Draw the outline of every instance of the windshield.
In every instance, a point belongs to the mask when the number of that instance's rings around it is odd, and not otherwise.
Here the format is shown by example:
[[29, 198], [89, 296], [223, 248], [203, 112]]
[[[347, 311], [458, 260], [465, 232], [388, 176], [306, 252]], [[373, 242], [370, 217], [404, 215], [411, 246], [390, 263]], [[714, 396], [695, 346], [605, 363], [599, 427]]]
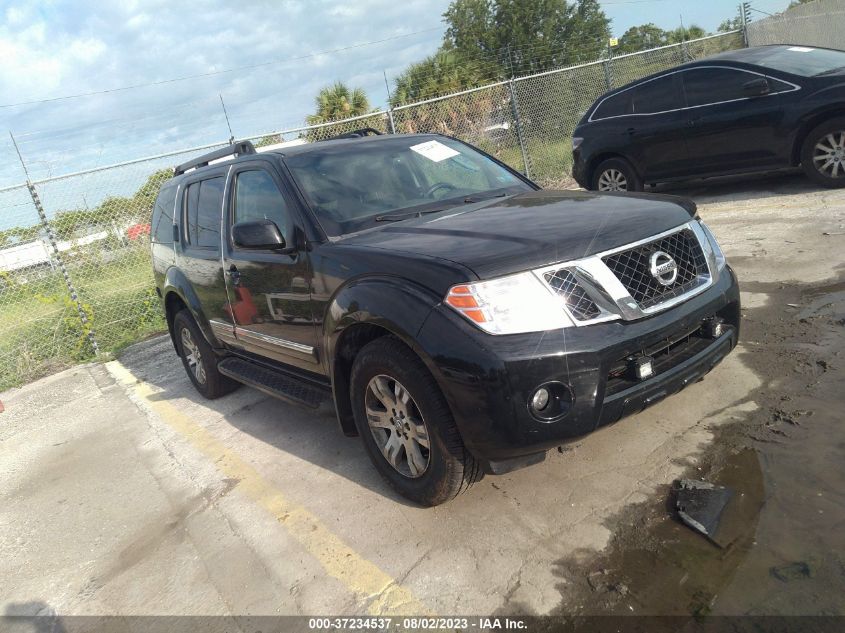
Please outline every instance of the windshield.
[[448, 208], [452, 206], [489, 197], [531, 190], [530, 186], [494, 161], [461, 142], [442, 137], [430, 138], [398, 136], [369, 142], [331, 143], [286, 158], [286, 163], [328, 235], [337, 236], [374, 226], [377, 221], [402, 219], [405, 213], [412, 218], [415, 213]]
[[773, 48], [762, 58], [753, 62], [758, 65], [780, 71], [807, 77], [827, 74], [845, 69], [845, 52], [836, 50], [796, 46]]

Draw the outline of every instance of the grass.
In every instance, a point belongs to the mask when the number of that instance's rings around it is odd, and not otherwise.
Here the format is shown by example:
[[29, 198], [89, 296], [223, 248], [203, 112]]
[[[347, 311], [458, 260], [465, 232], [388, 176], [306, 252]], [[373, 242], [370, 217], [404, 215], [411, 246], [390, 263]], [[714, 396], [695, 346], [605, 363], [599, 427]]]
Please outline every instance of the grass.
[[87, 331], [92, 330], [102, 355], [111, 356], [135, 341], [166, 328], [158, 299], [155, 295], [149, 255], [145, 247], [126, 248], [109, 261], [103, 261], [102, 253], [90, 252], [68, 263], [68, 273], [78, 292], [79, 300], [89, 322], [87, 328], [82, 324], [77, 303], [70, 298], [64, 278], [59, 271], [53, 271], [42, 278], [25, 281], [12, 279], [0, 292], [0, 391], [27, 382], [75, 363], [92, 359], [95, 355]]

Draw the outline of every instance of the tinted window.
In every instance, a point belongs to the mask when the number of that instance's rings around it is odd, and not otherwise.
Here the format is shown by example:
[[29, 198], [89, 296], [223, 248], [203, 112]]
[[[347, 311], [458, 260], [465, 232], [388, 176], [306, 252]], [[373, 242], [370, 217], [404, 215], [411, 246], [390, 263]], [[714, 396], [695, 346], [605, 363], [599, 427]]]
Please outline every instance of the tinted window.
[[745, 91], [744, 85], [750, 81], [761, 79], [760, 75], [724, 68], [699, 68], [682, 73], [683, 82], [686, 101], [689, 106], [696, 106], [724, 102], [748, 97], [749, 93]]
[[219, 231], [223, 197], [224, 177], [218, 177], [190, 184], [187, 189], [186, 197], [187, 238], [191, 245], [208, 248], [220, 248], [220, 236]]
[[632, 109], [634, 114], [648, 114], [677, 109], [679, 105], [676, 98], [673, 75], [667, 75], [639, 85], [631, 89]]
[[153, 242], [165, 244], [172, 244], [173, 240], [173, 213], [177, 188], [173, 185], [162, 189], [157, 197], [153, 212], [152, 222], [153, 228], [151, 239]]
[[599, 105], [592, 117], [594, 120], [629, 114], [631, 113], [631, 98], [630, 91], [625, 91], [616, 95], [607, 98]]
[[266, 219], [273, 220], [287, 241], [288, 237], [286, 233], [288, 222], [289, 213], [285, 199], [272, 178], [267, 172], [259, 170], [242, 172], [237, 175], [235, 207], [234, 212], [234, 223]]

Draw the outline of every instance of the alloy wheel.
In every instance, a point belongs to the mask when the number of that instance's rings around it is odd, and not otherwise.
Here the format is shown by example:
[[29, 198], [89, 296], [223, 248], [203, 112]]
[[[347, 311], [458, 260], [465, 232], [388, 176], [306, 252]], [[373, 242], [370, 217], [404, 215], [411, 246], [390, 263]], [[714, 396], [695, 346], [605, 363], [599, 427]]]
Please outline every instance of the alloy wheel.
[[183, 328], [181, 332], [181, 339], [184, 357], [191, 371], [199, 384], [205, 384], [206, 376], [202, 356], [198, 346], [194, 341], [189, 329]]
[[830, 178], [841, 178], [845, 177], [845, 130], [830, 133], [816, 143], [813, 153], [813, 159], [815, 168], [823, 175]]
[[628, 182], [623, 172], [617, 169], [611, 168], [603, 171], [598, 180], [598, 191], [627, 191]]
[[422, 476], [428, 468], [431, 456], [429, 431], [417, 405], [407, 389], [394, 378], [382, 374], [374, 377], [369, 381], [365, 396], [366, 413], [369, 427], [379, 449], [386, 460], [398, 473], [410, 478], [416, 478]]

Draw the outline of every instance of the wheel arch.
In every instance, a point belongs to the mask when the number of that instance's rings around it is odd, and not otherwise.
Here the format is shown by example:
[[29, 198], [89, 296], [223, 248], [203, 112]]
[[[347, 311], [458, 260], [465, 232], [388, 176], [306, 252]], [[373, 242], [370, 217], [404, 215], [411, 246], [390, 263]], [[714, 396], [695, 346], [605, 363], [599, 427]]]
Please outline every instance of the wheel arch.
[[627, 156], [615, 151], [609, 151], [607, 152], [602, 152], [591, 158], [587, 166], [587, 183], [592, 187], [594, 175], [600, 164], [609, 159], [621, 159], [628, 163], [640, 179], [644, 178], [633, 161]]
[[790, 156], [790, 162], [791, 166], [799, 166], [801, 162], [801, 152], [803, 145], [811, 131], [818, 126], [833, 118], [840, 117], [845, 117], [845, 105], [839, 104], [815, 112], [804, 119], [798, 129], [795, 135]]
[[166, 319], [171, 339], [177, 352], [175, 336], [173, 329], [173, 319], [178, 311], [182, 309], [188, 309], [202, 334], [213, 348], [220, 348], [219, 342], [214, 336], [207, 319], [205, 318], [201, 303], [187, 279], [182, 272], [172, 266], [167, 272], [162, 286]]
[[416, 337], [431, 310], [438, 300], [434, 294], [408, 280], [401, 280], [397, 278], [379, 277], [351, 282], [339, 291], [328, 304], [325, 313], [323, 346], [331, 380], [334, 400], [339, 424], [344, 434], [350, 436], [357, 435], [351, 406], [350, 387], [350, 376], [355, 357], [366, 344], [383, 336], [392, 336], [398, 339], [420, 358], [432, 374], [436, 376], [432, 359], [418, 344]]

